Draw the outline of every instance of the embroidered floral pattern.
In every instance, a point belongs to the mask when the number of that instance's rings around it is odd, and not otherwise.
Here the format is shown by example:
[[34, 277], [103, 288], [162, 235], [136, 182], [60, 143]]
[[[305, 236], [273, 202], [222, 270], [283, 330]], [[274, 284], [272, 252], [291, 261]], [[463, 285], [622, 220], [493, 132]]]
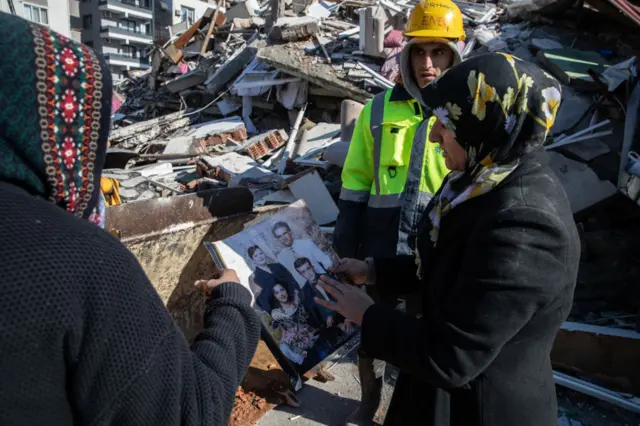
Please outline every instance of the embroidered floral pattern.
[[546, 121], [547, 130], [549, 130], [553, 124], [555, 120], [556, 115], [560, 105], [561, 99], [561, 93], [556, 87], [550, 87], [542, 90], [542, 95], [544, 99], [542, 106], [542, 110], [544, 113]]
[[94, 166], [100, 131], [100, 114], [102, 103], [102, 79], [101, 68], [93, 51], [37, 24], [30, 24], [34, 42], [36, 73], [42, 145], [51, 200], [77, 216], [88, 217], [87, 206], [94, 193]]

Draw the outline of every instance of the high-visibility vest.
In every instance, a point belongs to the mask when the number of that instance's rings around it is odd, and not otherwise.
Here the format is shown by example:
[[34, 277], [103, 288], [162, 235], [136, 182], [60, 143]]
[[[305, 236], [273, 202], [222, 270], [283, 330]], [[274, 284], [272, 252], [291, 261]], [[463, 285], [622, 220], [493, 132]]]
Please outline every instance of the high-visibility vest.
[[[365, 253], [403, 254], [411, 254], [410, 236], [427, 205], [449, 171], [446, 167], [439, 145], [428, 142], [428, 135], [435, 117], [425, 121], [420, 104], [416, 100], [390, 101], [392, 90], [388, 90], [377, 95], [365, 106], [356, 125], [342, 175], [343, 185], [339, 200], [344, 202], [340, 212], [351, 204], [366, 204], [370, 224], [379, 216], [380, 222], [396, 229], [382, 229], [372, 225], [371, 232], [394, 233], [395, 250], [374, 247], [376, 236], [367, 235], [363, 238], [371, 242], [365, 249]], [[387, 245], [392, 241], [390, 235], [381, 235], [379, 240], [384, 240]], [[347, 226], [339, 218], [337, 228]], [[336, 229], [338, 239], [343, 230]]]

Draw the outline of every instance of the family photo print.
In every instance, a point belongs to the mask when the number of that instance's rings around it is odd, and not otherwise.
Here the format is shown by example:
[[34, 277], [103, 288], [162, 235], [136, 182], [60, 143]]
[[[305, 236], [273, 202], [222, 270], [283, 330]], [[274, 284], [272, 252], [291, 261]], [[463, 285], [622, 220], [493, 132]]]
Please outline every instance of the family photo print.
[[237, 234], [224, 240], [205, 244], [214, 259], [237, 272], [242, 284], [250, 290], [254, 298], [254, 307], [261, 317], [263, 326], [273, 340], [274, 346], [291, 362], [298, 373], [303, 374], [316, 365], [347, 341], [357, 330], [357, 326], [338, 314], [316, 303], [314, 297], [331, 300], [330, 296], [318, 285], [320, 276], [325, 275], [335, 278], [328, 270], [339, 260], [318, 226], [314, 221], [305, 203], [301, 200], [268, 217]]

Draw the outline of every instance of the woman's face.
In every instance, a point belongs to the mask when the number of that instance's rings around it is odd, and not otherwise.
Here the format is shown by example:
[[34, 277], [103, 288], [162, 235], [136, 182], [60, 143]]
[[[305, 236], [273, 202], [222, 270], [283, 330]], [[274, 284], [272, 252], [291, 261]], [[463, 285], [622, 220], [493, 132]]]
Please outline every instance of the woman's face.
[[442, 149], [446, 167], [451, 170], [464, 170], [466, 163], [466, 154], [461, 145], [457, 143], [454, 135], [437, 119], [432, 128], [429, 136], [429, 140], [434, 143], [439, 143]]
[[286, 290], [283, 286], [278, 284], [278, 285], [274, 286], [274, 293], [275, 297], [278, 301], [282, 303], [287, 302], [288, 298], [288, 294]]
[[256, 264], [260, 265], [264, 265], [266, 261], [266, 258], [263, 251], [260, 249], [256, 249], [253, 254], [252, 259]]

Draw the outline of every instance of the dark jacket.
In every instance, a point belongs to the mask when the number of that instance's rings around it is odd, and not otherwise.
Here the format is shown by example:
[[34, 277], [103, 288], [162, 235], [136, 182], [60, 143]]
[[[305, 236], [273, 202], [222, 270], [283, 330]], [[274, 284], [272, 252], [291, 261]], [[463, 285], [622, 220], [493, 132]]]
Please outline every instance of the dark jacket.
[[222, 284], [213, 290], [204, 315], [204, 328], [191, 346], [177, 327], [134, 256], [115, 238], [87, 221], [73, 216], [49, 201], [35, 197], [12, 185], [0, 182], [0, 260], [0, 280], [2, 292], [0, 299], [0, 426], [44, 425], [57, 426], [86, 425], [227, 425], [234, 402], [236, 390], [248, 367], [258, 342], [261, 323], [250, 304], [251, 294], [235, 282]]
[[382, 291], [414, 291], [423, 295], [423, 317], [416, 319], [381, 305], [374, 305], [365, 312], [362, 328], [362, 346], [367, 355], [393, 363], [402, 370], [384, 425], [485, 426], [557, 426], [557, 406], [550, 356], [550, 352], [556, 333], [570, 312], [579, 262], [579, 239], [565, 192], [552, 171], [534, 158], [530, 158], [489, 194], [466, 201], [442, 219], [437, 247], [433, 248], [426, 227], [419, 229], [418, 247], [424, 270], [423, 280], [417, 279], [415, 258], [375, 259], [378, 288]]

